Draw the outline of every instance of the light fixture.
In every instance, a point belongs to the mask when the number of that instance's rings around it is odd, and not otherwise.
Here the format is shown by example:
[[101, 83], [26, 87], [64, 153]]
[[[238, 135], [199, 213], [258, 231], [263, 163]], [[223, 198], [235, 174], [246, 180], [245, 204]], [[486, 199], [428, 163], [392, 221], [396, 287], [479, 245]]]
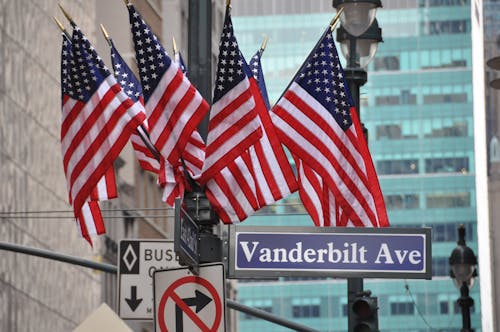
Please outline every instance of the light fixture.
[[[337, 31], [336, 40], [341, 43], [341, 51], [347, 60], [347, 67], [357, 67], [366, 68], [377, 52], [378, 44], [383, 41], [382, 36], [382, 30], [379, 26], [377, 20], [374, 20], [368, 29], [360, 36], [354, 36], [347, 31], [343, 25], [338, 28]], [[354, 56], [352, 56], [351, 52], [354, 52]], [[355, 45], [350, 44], [355, 42]]]
[[342, 26], [353, 36], [357, 37], [363, 34], [371, 25], [375, 18], [377, 8], [382, 7], [381, 0], [333, 0], [332, 4], [337, 10], [344, 9], [340, 18]]
[[450, 270], [450, 275], [453, 279], [457, 288], [460, 289], [465, 284], [470, 289], [474, 283], [474, 279], [477, 275], [476, 269], [477, 259], [471, 248], [466, 245], [465, 240], [465, 226], [459, 225], [458, 232], [459, 238], [457, 242], [457, 246], [452, 252], [449, 258]]

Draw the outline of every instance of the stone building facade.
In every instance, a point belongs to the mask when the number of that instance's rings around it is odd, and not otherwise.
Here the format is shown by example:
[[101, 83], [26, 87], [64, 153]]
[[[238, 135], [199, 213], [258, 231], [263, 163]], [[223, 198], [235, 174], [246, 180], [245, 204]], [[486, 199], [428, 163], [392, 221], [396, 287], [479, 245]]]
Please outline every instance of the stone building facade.
[[[60, 64], [61, 35], [52, 18], [53, 14], [61, 18], [56, 0], [36, 0], [2, 1], [0, 3], [0, 180], [0, 241], [49, 250], [90, 259], [95, 258], [99, 248], [98, 243], [92, 248], [78, 235], [76, 226], [72, 218], [59, 218], [71, 215], [63, 171], [59, 135], [61, 119]], [[72, 265], [12, 252], [2, 251], [0, 261], [0, 331], [71, 331], [100, 304], [101, 273]], [[92, 37], [95, 33], [95, 1], [67, 1], [66, 8], [78, 21], [85, 33]], [[56, 213], [27, 214], [27, 211], [64, 211]]]

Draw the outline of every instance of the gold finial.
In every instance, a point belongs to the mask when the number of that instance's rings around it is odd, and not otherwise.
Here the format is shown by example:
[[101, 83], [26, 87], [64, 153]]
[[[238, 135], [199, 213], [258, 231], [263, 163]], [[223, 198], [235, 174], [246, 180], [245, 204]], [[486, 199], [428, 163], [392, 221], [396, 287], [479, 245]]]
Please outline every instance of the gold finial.
[[173, 50], [174, 54], [177, 54], [178, 53], [178, 49], [176, 44], [175, 37], [172, 37], [173, 45]]
[[53, 18], [55, 22], [59, 28], [65, 35], [67, 37], [70, 39], [71, 39], [71, 37], [67, 30], [64, 27], [60, 21], [54, 16], [53, 17]]
[[123, 1], [127, 7], [128, 6], [132, 4], [131, 3], [130, 0], [123, 0]]
[[261, 53], [263, 53], [266, 48], [269, 38], [270, 37], [266, 36], [263, 41], [260, 48]]
[[229, 7], [231, 4], [231, 0], [226, 0], [226, 7]]
[[330, 24], [331, 28], [332, 33], [333, 32], [340, 19], [340, 15], [341, 15], [344, 9], [342, 6], [337, 12], [335, 16], [331, 22]]
[[62, 12], [68, 21], [72, 23], [73, 21], [72, 17], [69, 14], [62, 6], [61, 4], [58, 4], [59, 7]]
[[66, 30], [60, 21], [54, 16], [53, 17], [53, 18], [55, 22], [59, 28], [62, 32], [66, 32]]
[[107, 31], [103, 25], [104, 24], [100, 24], [100, 27], [103, 34], [108, 44], [111, 46], [111, 39]]

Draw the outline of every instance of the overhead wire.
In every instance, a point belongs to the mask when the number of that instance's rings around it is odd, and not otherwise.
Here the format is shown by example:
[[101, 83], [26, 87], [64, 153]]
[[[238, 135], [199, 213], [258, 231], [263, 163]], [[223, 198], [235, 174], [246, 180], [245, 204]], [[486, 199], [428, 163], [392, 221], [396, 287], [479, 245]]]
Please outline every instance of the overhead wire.
[[[404, 280], [405, 284], [405, 289], [407, 294], [410, 298], [413, 304], [416, 309], [417, 313], [427, 327], [432, 331], [436, 331], [438, 332], [444, 330], [442, 329], [437, 329], [431, 326], [421, 311], [415, 300], [408, 283], [406, 279]], [[449, 319], [447, 331], [451, 326], [453, 319], [454, 315], [451, 315], [451, 318]]]
[[[109, 219], [122, 219], [128, 217], [127, 215], [113, 215], [114, 212], [127, 213], [134, 213], [129, 217], [146, 218], [153, 219], [160, 218], [173, 217], [174, 209], [169, 207], [165, 208], [105, 208], [101, 209], [104, 218]], [[73, 210], [28, 210], [26, 211], [0, 211], [0, 218], [19, 219], [74, 219]], [[281, 213], [265, 212], [263, 213], [256, 213], [255, 216], [282, 216], [305, 215], [308, 213], [302, 212], [289, 212]], [[270, 206], [271, 207], [286, 206], [284, 207], [298, 206], [303, 205], [299, 203], [278, 203]], [[140, 212], [157, 212], [162, 211], [168, 213], [154, 214], [151, 215], [146, 213], [144, 214]]]

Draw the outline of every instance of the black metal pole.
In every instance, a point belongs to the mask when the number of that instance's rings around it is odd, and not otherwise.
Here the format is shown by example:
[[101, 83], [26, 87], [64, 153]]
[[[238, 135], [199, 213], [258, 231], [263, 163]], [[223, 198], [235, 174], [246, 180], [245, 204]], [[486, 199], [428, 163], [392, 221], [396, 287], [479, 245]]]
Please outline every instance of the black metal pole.
[[[188, 58], [189, 78], [207, 102], [211, 103], [212, 91], [212, 73], [211, 69], [212, 51], [212, 23], [211, 0], [189, 0], [188, 41]], [[199, 242], [198, 246], [200, 263], [217, 262], [222, 261], [222, 243], [220, 238], [214, 234], [214, 226], [219, 222], [216, 216], [202, 222], [198, 217], [198, 209], [196, 209], [195, 215], [192, 216], [199, 226]], [[184, 200], [184, 205], [206, 205], [208, 200], [203, 189], [196, 186], [191, 193], [186, 193]], [[207, 140], [209, 116], [206, 116], [198, 128], [200, 135], [205, 141]], [[214, 215], [213, 211], [210, 206], [210, 216]]]
[[117, 266], [109, 264], [101, 263], [78, 257], [63, 254], [48, 250], [37, 248], [23, 246], [12, 243], [0, 242], [0, 250], [5, 250], [20, 253], [31, 255], [54, 260], [97, 270], [109, 273], [116, 274], [118, 271]]
[[[188, 38], [188, 57], [189, 79], [207, 101], [211, 104], [212, 92], [212, 73], [211, 69], [212, 49], [212, 37], [211, 33], [212, 29], [211, 4], [211, 0], [189, 0]], [[200, 135], [206, 140], [208, 131], [208, 116], [203, 121], [199, 128]]]
[[252, 308], [229, 299], [226, 299], [226, 303], [228, 308], [234, 309], [247, 314], [275, 323], [281, 326], [287, 327], [296, 331], [311, 332], [319, 332], [319, 331], [300, 324], [289, 321], [267, 312], [259, 309]]
[[[345, 77], [348, 84], [352, 99], [359, 117], [360, 119], [360, 87], [366, 83], [367, 79], [367, 72], [360, 67], [359, 59], [357, 58], [356, 47], [356, 38], [351, 36], [350, 35], [349, 46], [349, 57], [347, 67], [344, 71]], [[357, 294], [362, 293], [364, 287], [362, 278], [347, 278], [348, 309], [352, 306]], [[348, 331], [353, 331], [354, 326], [351, 317], [348, 317]], [[363, 130], [366, 140], [368, 140], [368, 133], [363, 124]], [[348, 315], [350, 315], [350, 310], [348, 310]]]
[[457, 300], [457, 304], [461, 307], [462, 315], [462, 327], [461, 332], [472, 332], [474, 331], [471, 327], [470, 308], [474, 305], [474, 301], [469, 295], [469, 288], [464, 281], [460, 289], [461, 297]]

